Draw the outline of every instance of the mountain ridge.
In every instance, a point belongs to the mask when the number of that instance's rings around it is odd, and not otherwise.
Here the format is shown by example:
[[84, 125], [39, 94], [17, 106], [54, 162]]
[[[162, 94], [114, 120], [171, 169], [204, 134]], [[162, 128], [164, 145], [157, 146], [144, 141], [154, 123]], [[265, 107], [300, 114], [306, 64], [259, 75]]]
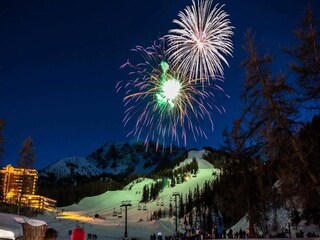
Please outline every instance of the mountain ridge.
[[60, 160], [39, 171], [40, 177], [47, 177], [50, 175], [54, 175], [56, 179], [62, 178], [64, 177], [77, 175], [84, 176], [98, 176], [103, 174], [122, 175], [126, 176], [134, 174], [148, 174], [153, 172], [156, 168], [165, 163], [170, 163], [176, 158], [185, 156], [187, 152], [186, 149], [174, 146], [172, 147], [163, 147], [163, 151], [156, 151], [155, 143], [149, 143], [148, 151], [145, 150], [144, 144], [139, 142], [130, 144], [131, 143], [118, 143], [111, 142], [104, 144], [85, 157], [81, 157], [77, 156], [73, 157], [67, 157]]

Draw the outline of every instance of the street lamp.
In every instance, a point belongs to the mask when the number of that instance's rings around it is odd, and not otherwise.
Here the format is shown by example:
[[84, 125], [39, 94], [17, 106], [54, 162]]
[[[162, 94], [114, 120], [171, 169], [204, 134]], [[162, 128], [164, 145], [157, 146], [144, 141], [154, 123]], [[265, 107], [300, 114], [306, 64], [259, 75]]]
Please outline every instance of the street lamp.
[[175, 205], [175, 216], [176, 214], [175, 218], [176, 216], [175, 223], [175, 231], [177, 235], [178, 232], [178, 212], [177, 207], [178, 209], [177, 201], [177, 197], [179, 197], [179, 193], [177, 192], [173, 192], [172, 196], [174, 197]]
[[132, 206], [131, 201], [122, 201], [122, 203], [120, 207], [125, 207], [125, 228], [124, 237], [126, 238], [128, 237], [127, 228], [127, 207]]

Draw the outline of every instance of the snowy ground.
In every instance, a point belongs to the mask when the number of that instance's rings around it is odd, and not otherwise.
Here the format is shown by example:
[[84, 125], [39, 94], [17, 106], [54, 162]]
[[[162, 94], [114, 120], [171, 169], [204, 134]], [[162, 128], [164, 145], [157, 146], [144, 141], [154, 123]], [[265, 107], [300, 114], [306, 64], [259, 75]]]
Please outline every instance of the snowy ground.
[[[44, 221], [51, 227], [55, 228], [59, 234], [59, 240], [70, 239], [69, 231], [74, 229], [77, 225], [85, 227], [86, 234], [96, 234], [99, 239], [123, 239], [124, 235], [124, 209], [122, 209], [122, 218], [113, 217], [113, 210], [120, 212], [120, 206], [122, 201], [130, 200], [132, 205], [128, 210], [128, 237], [139, 239], [150, 239], [150, 235], [155, 233], [162, 232], [165, 236], [174, 234], [175, 230], [175, 219], [162, 219], [159, 221], [147, 221], [151, 213], [160, 208], [168, 213], [169, 205], [173, 193], [177, 192], [185, 194], [189, 192], [189, 189], [193, 190], [199, 183], [200, 188], [205, 182], [213, 179], [213, 171], [215, 176], [219, 173], [219, 169], [214, 169], [212, 165], [201, 157], [206, 151], [190, 151], [187, 159], [178, 166], [189, 163], [194, 157], [198, 160], [199, 172], [196, 177], [190, 176], [187, 181], [172, 188], [168, 186], [161, 192], [157, 200], [146, 203], [147, 210], [143, 210], [144, 204], [141, 205], [141, 210], [138, 210], [138, 206], [141, 199], [143, 187], [154, 182], [154, 180], [145, 178], [136, 180], [126, 186], [123, 190], [113, 191], [109, 191], [97, 196], [84, 198], [79, 203], [64, 207], [58, 210], [64, 210], [62, 214], [46, 213], [42, 216], [36, 218]], [[288, 220], [287, 211], [279, 210], [278, 217], [280, 224], [279, 228], [286, 227]], [[248, 228], [248, 222], [245, 216], [232, 228], [233, 232], [238, 231], [240, 228], [244, 230]], [[319, 234], [319, 229], [314, 226], [307, 227], [303, 223], [299, 226], [298, 230], [302, 229], [304, 232], [313, 231]], [[295, 237], [295, 230], [292, 226], [292, 236]], [[94, 218], [97, 213], [102, 219]], [[182, 224], [178, 230], [183, 231]], [[162, 201], [165, 206], [160, 206]], [[173, 200], [171, 205], [175, 206]]]
[[31, 219], [26, 217], [13, 214], [1, 213], [0, 214], [0, 239], [15, 239], [21, 237], [23, 234], [22, 223], [28, 223], [29, 225], [36, 226], [41, 226], [46, 224], [46, 222], [38, 220], [39, 219]]
[[[159, 221], [147, 221], [147, 215], [149, 219], [151, 213], [160, 208], [168, 213], [170, 200], [172, 200], [172, 193], [177, 192], [185, 194], [189, 192], [189, 189], [193, 190], [198, 184], [201, 188], [205, 181], [212, 180], [212, 175], [213, 171], [218, 172], [210, 163], [202, 159], [203, 151], [190, 151], [187, 159], [179, 165], [190, 163], [193, 157], [196, 157], [199, 165], [199, 172], [196, 177], [191, 176], [187, 181], [172, 188], [167, 186], [160, 194], [157, 200], [146, 203], [147, 210], [143, 210], [144, 203], [141, 206], [141, 210], [138, 210], [138, 206], [141, 199], [143, 187], [154, 182], [152, 179], [144, 179], [136, 180], [127, 186], [123, 190], [113, 191], [109, 191], [97, 196], [84, 198], [77, 204], [65, 207], [59, 210], [64, 210], [63, 214], [58, 216], [48, 213], [38, 218], [47, 222], [49, 226], [57, 229], [60, 235], [59, 239], [70, 239], [69, 233], [76, 225], [78, 220], [80, 226], [84, 225], [86, 233], [96, 234], [99, 239], [122, 239], [124, 235], [124, 207], [122, 210], [122, 218], [113, 217], [114, 208], [118, 212], [120, 212], [120, 206], [122, 201], [130, 200], [132, 205], [128, 210], [128, 235], [130, 238], [145, 239], [149, 239], [151, 234], [161, 232], [165, 235], [171, 235], [175, 232], [174, 218], [170, 219], [166, 218]], [[99, 214], [103, 219], [98, 219], [94, 218], [95, 214]], [[160, 206], [162, 201], [165, 206]]]

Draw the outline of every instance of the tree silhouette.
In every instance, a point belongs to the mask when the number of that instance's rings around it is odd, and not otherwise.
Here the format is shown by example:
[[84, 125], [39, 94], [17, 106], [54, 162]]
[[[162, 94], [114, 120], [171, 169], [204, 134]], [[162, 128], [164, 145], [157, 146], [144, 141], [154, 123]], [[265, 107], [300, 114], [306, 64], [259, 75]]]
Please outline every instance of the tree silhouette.
[[26, 192], [27, 186], [28, 188], [28, 184], [26, 181], [26, 170], [32, 168], [35, 161], [35, 155], [33, 143], [31, 137], [28, 137], [23, 143], [22, 147], [19, 152], [20, 157], [19, 158], [17, 164], [19, 168], [23, 168], [22, 181], [21, 191], [19, 195], [18, 202], [18, 210], [17, 214], [19, 215], [20, 214], [21, 202], [22, 197]]
[[[297, 82], [299, 86], [302, 90], [302, 93], [299, 100], [306, 102], [320, 99], [320, 42], [318, 26], [314, 16], [314, 12], [310, 4], [305, 10], [304, 16], [293, 33], [295, 37], [298, 41], [297, 45], [291, 49], [286, 51], [293, 57], [293, 62], [289, 66], [292, 71], [298, 75]], [[317, 105], [312, 107], [319, 109], [320, 106], [318, 102]]]
[[28, 137], [23, 143], [22, 147], [19, 152], [19, 156], [20, 156], [17, 163], [18, 167], [23, 168], [32, 168], [34, 163], [36, 159], [34, 149], [33, 142], [31, 138], [32, 137]]
[[4, 151], [4, 138], [3, 133], [4, 125], [5, 123], [3, 119], [0, 119], [0, 159], [1, 161], [1, 157]]

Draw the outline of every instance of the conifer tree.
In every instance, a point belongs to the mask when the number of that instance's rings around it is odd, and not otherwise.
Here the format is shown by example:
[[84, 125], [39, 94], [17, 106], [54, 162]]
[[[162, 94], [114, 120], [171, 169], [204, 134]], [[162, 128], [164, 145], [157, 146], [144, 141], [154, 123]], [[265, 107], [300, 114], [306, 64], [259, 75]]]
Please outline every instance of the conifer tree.
[[193, 226], [193, 211], [190, 211], [188, 215], [188, 222], [191, 227]]
[[30, 138], [32, 137], [28, 137], [23, 143], [23, 145], [19, 152], [20, 157], [19, 158], [17, 164], [19, 168], [23, 168], [27, 169], [28, 168], [32, 168], [34, 163], [36, 159], [35, 157], [35, 153], [32, 139]]
[[292, 97], [293, 88], [287, 84], [286, 78], [281, 75], [273, 76], [270, 65], [272, 61], [272, 57], [268, 55], [261, 55], [256, 46], [252, 33], [249, 31], [246, 35], [244, 47], [247, 54], [245, 61], [243, 62], [243, 66], [246, 70], [246, 79], [244, 88], [243, 97], [245, 104], [241, 121], [245, 124], [245, 138], [251, 138], [250, 144], [254, 143], [259, 149], [260, 155], [266, 155], [269, 161], [273, 162], [278, 166], [281, 162], [290, 163], [292, 159], [297, 158], [303, 168], [315, 187], [316, 191], [320, 194], [320, 190], [319, 177], [313, 169], [309, 168], [309, 162], [301, 147], [301, 143], [296, 136], [296, 130], [299, 129], [299, 123], [294, 120], [297, 118], [297, 110]]
[[302, 91], [297, 90], [302, 93], [299, 100], [305, 102], [314, 101], [315, 105], [311, 104], [318, 109], [320, 108], [319, 102], [320, 98], [320, 42], [319, 29], [318, 23], [315, 18], [313, 9], [310, 4], [305, 10], [304, 16], [293, 33], [296, 39], [298, 40], [298, 44], [291, 49], [287, 51], [293, 58], [293, 62], [289, 66], [292, 71], [298, 76], [297, 81], [298, 85]]
[[1, 157], [4, 151], [4, 138], [3, 133], [4, 125], [5, 123], [3, 119], [0, 119], [0, 159], [1, 161]]
[[179, 218], [182, 218], [185, 214], [185, 207], [183, 199], [183, 195], [181, 194], [180, 193], [179, 208], [178, 212], [179, 214]]
[[169, 204], [169, 211], [168, 215], [169, 213], [169, 217], [170, 219], [173, 215], [173, 207], [171, 201]]
[[23, 143], [23, 145], [19, 152], [20, 157], [19, 158], [17, 164], [19, 168], [23, 168], [22, 181], [21, 192], [19, 193], [18, 200], [18, 216], [20, 213], [21, 203], [21, 199], [25, 193], [28, 186], [26, 182], [26, 170], [32, 168], [35, 161], [35, 155], [33, 143], [31, 137], [28, 137]]
[[175, 178], [174, 175], [171, 179], [171, 185], [170, 185], [172, 189], [174, 187], [176, 183], [175, 184], [176, 180], [175, 182]]
[[145, 202], [149, 201], [150, 197], [149, 196], [149, 187], [146, 185], [144, 185], [143, 189], [142, 198], [141, 202]]

